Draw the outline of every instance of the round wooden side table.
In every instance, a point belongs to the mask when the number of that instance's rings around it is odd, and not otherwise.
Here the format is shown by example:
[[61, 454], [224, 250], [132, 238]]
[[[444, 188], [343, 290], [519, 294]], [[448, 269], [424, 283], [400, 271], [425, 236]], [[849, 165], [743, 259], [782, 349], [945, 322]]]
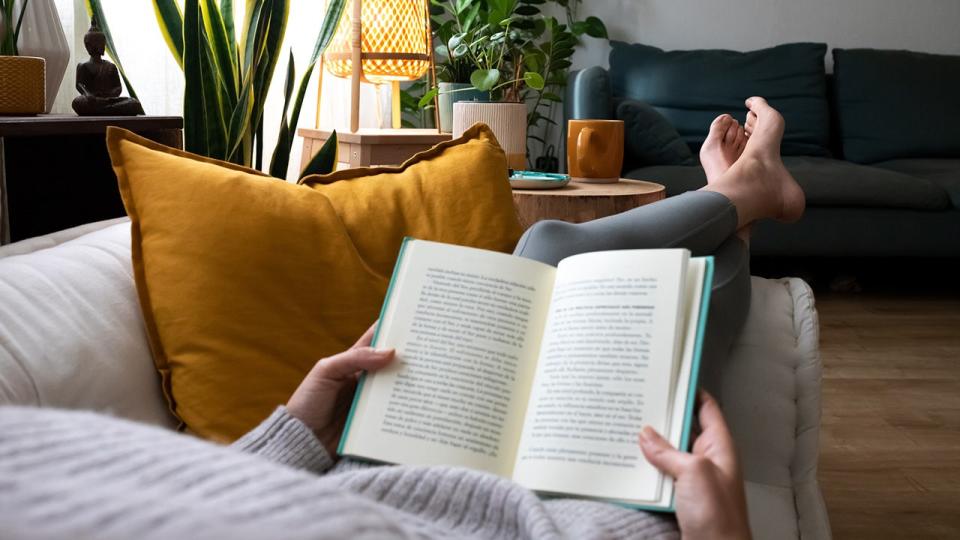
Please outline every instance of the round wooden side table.
[[607, 184], [591, 184], [572, 182], [560, 189], [544, 190], [513, 190], [513, 198], [520, 222], [525, 229], [537, 222], [546, 219], [556, 219], [574, 223], [579, 223], [623, 212], [665, 198], [665, 186], [656, 183], [638, 180], [620, 179], [619, 183]]

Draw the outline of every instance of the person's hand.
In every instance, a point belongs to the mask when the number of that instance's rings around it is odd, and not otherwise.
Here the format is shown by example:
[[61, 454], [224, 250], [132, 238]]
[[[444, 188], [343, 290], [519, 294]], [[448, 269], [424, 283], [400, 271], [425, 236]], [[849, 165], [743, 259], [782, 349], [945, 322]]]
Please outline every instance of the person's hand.
[[750, 539], [742, 476], [734, 444], [718, 404], [708, 393], [701, 391], [698, 396], [700, 403], [698, 416], [702, 431], [694, 443], [692, 453], [680, 452], [647, 425], [640, 433], [640, 447], [648, 461], [661, 471], [675, 479], [675, 506], [682, 538], [686, 540], [701, 539]]
[[389, 364], [395, 356], [395, 349], [374, 349], [370, 347], [375, 324], [348, 350], [317, 362], [288, 401], [286, 407], [289, 413], [302, 422], [312, 430], [331, 456], [334, 455], [352, 402], [358, 376], [363, 371], [375, 371]]

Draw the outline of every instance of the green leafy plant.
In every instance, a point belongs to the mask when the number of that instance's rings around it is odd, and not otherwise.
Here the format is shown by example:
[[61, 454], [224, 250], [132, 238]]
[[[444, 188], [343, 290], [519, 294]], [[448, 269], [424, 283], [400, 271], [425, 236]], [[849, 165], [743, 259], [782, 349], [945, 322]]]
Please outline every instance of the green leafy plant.
[[435, 128], [434, 105], [432, 102], [421, 108], [419, 102], [422, 97], [429, 89], [428, 81], [424, 78], [403, 84], [401, 88], [401, 99], [402, 127], [407, 128]]
[[[435, 41], [435, 51], [439, 81], [470, 83], [473, 90], [490, 91], [492, 100], [528, 103], [528, 139], [547, 147], [554, 135], [552, 131], [557, 124], [555, 118], [574, 52], [582, 37], [607, 38], [607, 29], [598, 17], [579, 18], [578, 11], [582, 0], [431, 0], [431, 20]], [[551, 4], [561, 8], [566, 20], [562, 22], [555, 17], [544, 15], [543, 10]], [[428, 106], [439, 92], [439, 88], [433, 88], [423, 94], [419, 102], [420, 107]]]
[[[563, 142], [558, 140], [560, 128], [554, 119], [558, 116], [558, 109], [562, 104], [562, 94], [565, 87], [574, 50], [584, 36], [601, 39], [608, 39], [607, 30], [604, 23], [598, 17], [591, 16], [581, 20], [578, 13], [582, 0], [555, 0], [555, 3], [563, 8], [566, 23], [562, 24], [555, 18], [545, 19], [546, 30], [544, 34], [546, 39], [534, 46], [539, 49], [539, 53], [528, 53], [526, 57], [531, 69], [540, 72], [545, 80], [545, 88], [533, 97], [531, 109], [528, 115], [528, 140], [539, 143], [541, 151], [545, 151], [552, 146], [561, 147]], [[529, 160], [532, 166], [536, 161], [531, 155]], [[534, 4], [542, 0], [535, 0]]]
[[[262, 169], [264, 156], [263, 141], [264, 120], [263, 113], [272, 78], [279, 59], [289, 13], [290, 0], [247, 0], [242, 26], [237, 29], [232, 0], [185, 0], [182, 12], [176, 0], [153, 0], [154, 7], [160, 29], [174, 58], [183, 70], [185, 81], [184, 114], [185, 150], [214, 158]], [[285, 178], [298, 121], [310, 78], [321, 55], [331, 41], [344, 10], [345, 0], [330, 0], [306, 68], [297, 85], [294, 58], [290, 50], [284, 87], [284, 99], [277, 143], [270, 160], [269, 175]], [[332, 136], [301, 174], [325, 173], [331, 170], [336, 161], [336, 137]], [[99, 17], [111, 57], [123, 74], [99, 0], [86, 0], [89, 12]], [[124, 74], [124, 81], [133, 97], [134, 93]]]
[[[522, 1], [544, 1], [540, 0], [432, 0], [432, 5], [441, 10], [438, 16], [447, 19], [439, 23], [434, 16], [434, 28], [440, 43], [436, 48], [436, 54], [442, 59], [440, 71], [448, 73], [451, 78], [461, 82], [466, 70], [470, 69], [469, 82], [475, 90], [489, 92], [492, 98], [510, 102], [521, 102], [521, 89], [525, 87], [538, 90], [543, 88], [544, 80], [539, 73], [523, 70], [523, 52], [537, 37], [537, 26], [523, 19]], [[440, 88], [433, 88], [423, 96], [420, 103], [423, 107], [438, 94]]]
[[28, 4], [28, 0], [23, 0], [19, 14], [15, 14], [15, 0], [0, 0], [0, 16], [2, 16], [2, 21], [0, 21], [0, 55], [7, 56], [19, 56], [18, 41], [24, 15]]

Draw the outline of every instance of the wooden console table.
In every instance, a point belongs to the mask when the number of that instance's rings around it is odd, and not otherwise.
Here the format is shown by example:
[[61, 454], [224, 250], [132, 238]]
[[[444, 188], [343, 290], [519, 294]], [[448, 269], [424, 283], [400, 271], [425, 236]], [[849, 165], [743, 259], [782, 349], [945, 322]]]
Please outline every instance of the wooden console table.
[[112, 169], [104, 139], [107, 126], [118, 126], [165, 145], [182, 148], [182, 118], [149, 116], [127, 117], [80, 117], [73, 115], [41, 115], [28, 117], [0, 117], [0, 244], [49, 233], [82, 224], [125, 215], [115, 175]]
[[661, 200], [665, 197], [665, 189], [662, 185], [645, 181], [622, 179], [616, 184], [593, 184], [573, 182], [562, 188], [549, 190], [513, 190], [514, 203], [522, 226], [525, 230], [538, 221], [548, 219], [555, 219], [575, 223], [579, 223], [623, 212], [640, 206]]
[[[434, 129], [371, 129], [363, 128], [354, 133], [346, 130], [337, 131], [338, 143], [338, 169], [376, 166], [381, 165], [399, 165], [415, 154], [428, 149], [442, 142], [451, 140], [452, 136], [448, 133], [439, 133]], [[311, 158], [315, 155], [330, 136], [331, 131], [309, 128], [299, 128], [298, 133], [303, 139], [301, 170], [306, 166]]]

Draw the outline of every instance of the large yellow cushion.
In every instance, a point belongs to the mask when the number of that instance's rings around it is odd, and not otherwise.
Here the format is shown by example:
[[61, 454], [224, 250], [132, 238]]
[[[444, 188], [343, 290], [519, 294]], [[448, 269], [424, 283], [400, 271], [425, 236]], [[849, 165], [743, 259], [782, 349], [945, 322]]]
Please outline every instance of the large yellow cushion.
[[110, 128], [106, 139], [126, 209], [132, 220], [132, 251], [136, 283], [153, 353], [172, 412], [196, 435], [228, 442], [248, 431], [287, 399], [316, 360], [347, 348], [376, 319], [402, 239], [407, 236], [510, 252], [522, 232], [513, 208], [504, 154], [487, 126], [476, 126], [458, 139], [440, 145], [395, 168], [357, 169], [306, 178], [298, 185], [266, 177], [257, 172], [164, 147], [120, 129]]

